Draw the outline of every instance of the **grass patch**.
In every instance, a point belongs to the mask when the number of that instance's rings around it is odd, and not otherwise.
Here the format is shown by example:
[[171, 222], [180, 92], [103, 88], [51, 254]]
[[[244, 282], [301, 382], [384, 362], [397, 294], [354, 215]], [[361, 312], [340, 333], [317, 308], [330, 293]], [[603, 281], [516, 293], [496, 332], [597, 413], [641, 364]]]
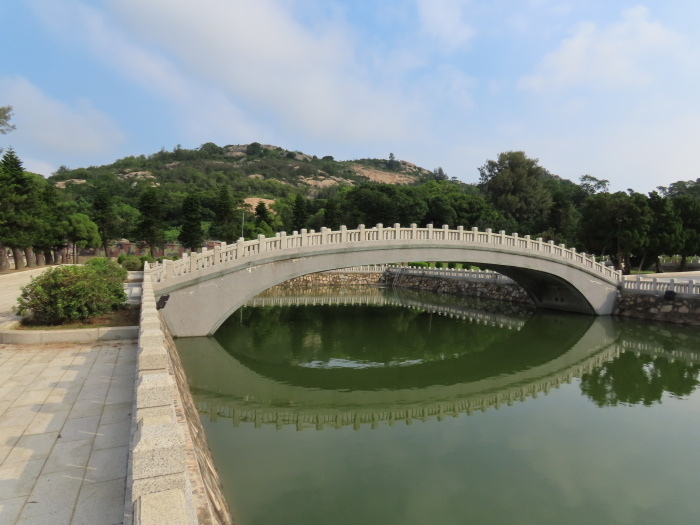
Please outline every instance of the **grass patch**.
[[36, 323], [30, 320], [22, 321], [16, 329], [25, 330], [55, 330], [78, 329], [109, 327], [136, 326], [139, 325], [140, 315], [140, 306], [137, 305], [126, 308], [115, 310], [83, 320], [59, 325], [53, 325], [49, 326]]

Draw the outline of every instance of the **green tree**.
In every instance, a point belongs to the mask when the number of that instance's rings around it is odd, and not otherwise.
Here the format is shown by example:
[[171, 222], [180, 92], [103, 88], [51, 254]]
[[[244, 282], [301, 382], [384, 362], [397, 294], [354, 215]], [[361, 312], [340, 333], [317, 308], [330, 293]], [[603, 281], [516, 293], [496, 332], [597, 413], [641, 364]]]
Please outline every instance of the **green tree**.
[[680, 217], [683, 231], [683, 238], [682, 245], [679, 251], [681, 258], [681, 271], [685, 270], [687, 257], [700, 253], [700, 198], [694, 195], [690, 192], [683, 192], [672, 198], [673, 203]]
[[109, 257], [109, 244], [113, 241], [119, 238], [119, 226], [115, 208], [114, 197], [104, 188], [97, 188], [92, 206], [92, 220], [97, 224], [99, 234], [101, 238], [105, 257]]
[[[17, 128], [9, 122], [12, 116], [12, 106], [0, 106], [0, 134], [6, 134], [11, 131]], [[3, 153], [3, 148], [0, 147], [0, 153]]]
[[185, 247], [194, 252], [198, 251], [202, 246], [204, 239], [204, 234], [202, 228], [202, 213], [200, 199], [199, 195], [194, 193], [188, 194], [183, 203], [183, 224], [178, 239]]
[[67, 240], [74, 246], [73, 255], [73, 262], [78, 263], [78, 249], [91, 248], [98, 248], [101, 244], [101, 239], [99, 235], [97, 225], [90, 219], [88, 215], [80, 213], [75, 213], [68, 216], [68, 223], [66, 231]]
[[609, 186], [609, 181], [604, 179], [598, 179], [595, 177], [587, 174], [581, 176], [579, 185], [583, 192], [587, 195], [592, 195], [598, 193], [607, 193]]
[[140, 215], [139, 222], [137, 228], [137, 234], [143, 242], [149, 246], [151, 256], [155, 259], [157, 248], [163, 243], [164, 235], [164, 213], [162, 205], [163, 200], [159, 190], [155, 187], [149, 187], [139, 196], [138, 208]]
[[258, 157], [262, 156], [264, 152], [264, 148], [262, 146], [259, 142], [254, 142], [247, 145], [246, 150], [246, 154], [249, 156], [254, 156]]
[[292, 229], [295, 231], [299, 231], [306, 227], [309, 216], [307, 200], [301, 194], [297, 194], [294, 201], [292, 209]]
[[546, 223], [552, 204], [552, 198], [550, 193], [544, 185], [544, 179], [552, 176], [544, 168], [539, 165], [538, 160], [529, 158], [521, 151], [509, 151], [499, 154], [497, 161], [489, 160], [479, 168], [480, 178], [480, 183], [488, 199], [496, 209], [517, 223], [519, 231], [530, 234], [541, 231], [546, 227]]
[[649, 206], [652, 218], [649, 233], [649, 243], [647, 247], [646, 254], [654, 261], [657, 273], [661, 273], [662, 271], [659, 257], [662, 255], [675, 255], [683, 246], [684, 237], [683, 232], [683, 224], [679, 214], [670, 198], [664, 197], [655, 191], [649, 194]]
[[210, 228], [210, 235], [214, 238], [225, 242], [229, 244], [234, 243], [241, 233], [241, 226], [238, 218], [239, 214], [236, 209], [235, 202], [227, 185], [220, 185], [214, 207], [214, 219]]
[[271, 222], [271, 215], [267, 207], [263, 201], [259, 201], [255, 209], [256, 223], [259, 225], [262, 221], [269, 225]]
[[652, 217], [646, 196], [636, 193], [617, 192], [613, 194], [603, 193], [592, 195], [586, 199], [582, 211], [580, 235], [582, 241], [589, 252], [609, 255], [618, 270], [629, 273], [632, 255], [640, 256], [645, 252], [649, 241], [649, 233]]
[[21, 161], [12, 148], [8, 148], [0, 161], [0, 199], [2, 203], [2, 219], [0, 219], [0, 245], [7, 246], [12, 249], [17, 270], [24, 267], [23, 260], [26, 253], [28, 266], [35, 266], [35, 261], [32, 246], [40, 221], [40, 189], [46, 182], [41, 176], [25, 172]]

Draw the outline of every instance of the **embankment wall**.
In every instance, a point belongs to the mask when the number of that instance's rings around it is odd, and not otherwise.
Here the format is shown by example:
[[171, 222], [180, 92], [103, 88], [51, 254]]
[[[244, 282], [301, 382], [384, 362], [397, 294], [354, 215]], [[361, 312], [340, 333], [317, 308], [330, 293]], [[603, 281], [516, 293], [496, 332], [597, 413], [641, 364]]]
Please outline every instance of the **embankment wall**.
[[141, 320], [139, 328], [138, 367], [134, 406], [132, 413], [132, 427], [124, 523], [141, 525], [172, 524], [232, 524], [232, 518], [223, 495], [197, 411], [190, 393], [185, 374], [172, 338], [157, 309], [151, 281], [147, 271], [143, 285]]

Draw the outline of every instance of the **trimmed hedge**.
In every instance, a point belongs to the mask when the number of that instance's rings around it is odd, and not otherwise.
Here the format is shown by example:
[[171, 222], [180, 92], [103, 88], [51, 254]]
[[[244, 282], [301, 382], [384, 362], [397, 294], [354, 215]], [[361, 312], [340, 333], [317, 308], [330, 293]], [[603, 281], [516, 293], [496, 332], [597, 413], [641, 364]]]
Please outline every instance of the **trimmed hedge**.
[[68, 322], [79, 321], [117, 309], [125, 307], [127, 298], [123, 288], [123, 281], [126, 276], [126, 271], [115, 263], [103, 258], [97, 258], [82, 266], [61, 266], [49, 269], [31, 280], [30, 284], [23, 287], [21, 295], [18, 299], [18, 306], [13, 308], [15, 313], [27, 320], [46, 325], [56, 325]]

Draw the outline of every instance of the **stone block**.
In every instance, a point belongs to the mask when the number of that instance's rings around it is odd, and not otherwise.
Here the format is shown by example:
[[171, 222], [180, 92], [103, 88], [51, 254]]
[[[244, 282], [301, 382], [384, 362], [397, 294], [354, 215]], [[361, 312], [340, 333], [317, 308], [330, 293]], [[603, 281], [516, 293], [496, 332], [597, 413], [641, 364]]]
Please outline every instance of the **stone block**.
[[144, 346], [139, 346], [138, 359], [138, 370], [154, 370], [159, 369], [166, 370], [169, 362], [169, 356], [164, 344], [151, 344]]
[[180, 473], [163, 476], [159, 476], [151, 478], [134, 479], [132, 486], [132, 501], [136, 502], [141, 497], [145, 495], [173, 489], [185, 491], [187, 485], [186, 474], [184, 471]]
[[132, 470], [134, 480], [148, 478], [152, 478], [174, 474], [185, 474], [185, 457], [182, 431], [177, 424], [167, 424], [165, 425], [140, 425], [136, 432], [134, 442]]
[[140, 332], [139, 337], [139, 346], [144, 347], [158, 344], [163, 345], [165, 341], [163, 332], [159, 329], [147, 329]]
[[160, 330], [161, 326], [160, 319], [154, 316], [150, 316], [145, 318], [141, 319], [140, 326], [140, 331], [144, 331], [150, 329], [155, 329]]
[[144, 408], [160, 406], [171, 405], [176, 394], [175, 389], [175, 384], [171, 376], [167, 373], [156, 373], [154, 374], [145, 374], [140, 376], [137, 382], [136, 393], [136, 404], [137, 408]]
[[135, 503], [134, 508], [134, 525], [159, 525], [165, 523], [172, 525], [187, 525], [189, 522], [186, 501], [184, 491], [179, 489], [170, 489], [141, 496]]
[[137, 423], [146, 418], [161, 418], [166, 417], [170, 418], [170, 422], [174, 423], [176, 419], [175, 418], [174, 407], [171, 405], [165, 405], [167, 406], [151, 407], [137, 409], [136, 415], [136, 419]]

